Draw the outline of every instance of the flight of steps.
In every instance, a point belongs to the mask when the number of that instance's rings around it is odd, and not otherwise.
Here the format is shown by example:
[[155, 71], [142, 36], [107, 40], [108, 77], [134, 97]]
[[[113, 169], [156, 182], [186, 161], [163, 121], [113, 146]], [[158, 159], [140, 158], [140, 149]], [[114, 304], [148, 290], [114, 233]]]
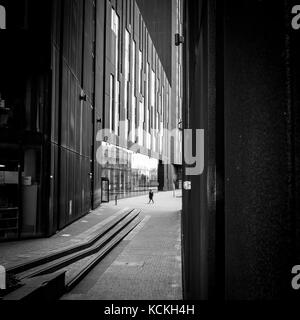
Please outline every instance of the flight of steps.
[[121, 211], [114, 219], [102, 226], [87, 239], [79, 244], [73, 246], [11, 268], [6, 271], [22, 283], [20, 288], [4, 296], [2, 300], [54, 300], [75, 287], [86, 275], [94, 266], [101, 262], [101, 260], [141, 222], [140, 211], [136, 209], [129, 209]]

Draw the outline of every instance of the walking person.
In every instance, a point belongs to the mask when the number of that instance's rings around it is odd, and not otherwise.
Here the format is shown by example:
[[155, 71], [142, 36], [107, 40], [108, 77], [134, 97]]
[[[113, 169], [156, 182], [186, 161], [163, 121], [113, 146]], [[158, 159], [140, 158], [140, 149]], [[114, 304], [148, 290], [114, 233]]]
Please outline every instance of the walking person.
[[147, 204], [150, 204], [152, 202], [154, 205], [154, 199], [153, 201], [154, 194], [152, 190], [150, 190], [149, 193], [149, 203]]

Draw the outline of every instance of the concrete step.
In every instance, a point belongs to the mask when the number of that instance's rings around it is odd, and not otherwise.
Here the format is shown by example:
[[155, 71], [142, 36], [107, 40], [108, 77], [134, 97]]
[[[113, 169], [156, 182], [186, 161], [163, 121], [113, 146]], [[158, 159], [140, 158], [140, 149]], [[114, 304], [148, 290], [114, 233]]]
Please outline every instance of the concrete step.
[[61, 250], [57, 250], [56, 252], [34, 259], [28, 262], [17, 265], [7, 269], [7, 273], [15, 274], [19, 274], [29, 270], [53, 261], [61, 258], [88, 248], [93, 245], [110, 230], [121, 221], [127, 217], [134, 209], [126, 209], [124, 210], [120, 210], [119, 212], [113, 220], [96, 230], [89, 236], [78, 244], [75, 244]]
[[82, 259], [96, 253], [109, 242], [114, 240], [122, 230], [132, 221], [139, 215], [140, 211], [134, 209], [132, 212], [107, 232], [98, 239], [94, 244], [87, 248], [74, 253], [69, 254], [50, 262], [31, 269], [21, 273], [17, 274], [17, 278], [20, 280], [27, 278], [30, 278], [47, 274], [54, 272], [61, 269]]
[[54, 301], [58, 299], [63, 293], [65, 289], [65, 271], [60, 271], [52, 274], [29, 279], [24, 282], [23, 286], [9, 294], [4, 296], [2, 300], [7, 301], [14, 301], [19, 300], [28, 302], [45, 301]]
[[[4, 296], [3, 300], [19, 300], [34, 301], [38, 300], [49, 301], [53, 301], [58, 299], [65, 293], [71, 290], [75, 286], [87, 275], [90, 270], [102, 260], [107, 253], [111, 250], [136, 227], [141, 221], [139, 210], [134, 209], [129, 212], [123, 213], [116, 219], [100, 230], [101, 231], [97, 236], [93, 242], [89, 241], [90, 245], [78, 251], [68, 253], [64, 249], [64, 256], [58, 256], [57, 260], [51, 255], [51, 261], [47, 262], [49, 258], [43, 258], [39, 259], [39, 265], [33, 268], [25, 267], [25, 271], [16, 274], [21, 283], [21, 287], [9, 294]], [[21, 270], [20, 266], [17, 270]], [[66, 272], [68, 275], [66, 278]], [[46, 261], [46, 263], [41, 262]]]
[[70, 291], [93, 269], [105, 256], [107, 254], [134, 229], [137, 227], [142, 220], [140, 217], [137, 217], [125, 228], [113, 238], [111, 242], [110, 242], [105, 246], [97, 253], [89, 257], [89, 259], [82, 264], [80, 268], [76, 267], [70, 269], [69, 274], [67, 271], [66, 280], [66, 284], [65, 286], [66, 292]]

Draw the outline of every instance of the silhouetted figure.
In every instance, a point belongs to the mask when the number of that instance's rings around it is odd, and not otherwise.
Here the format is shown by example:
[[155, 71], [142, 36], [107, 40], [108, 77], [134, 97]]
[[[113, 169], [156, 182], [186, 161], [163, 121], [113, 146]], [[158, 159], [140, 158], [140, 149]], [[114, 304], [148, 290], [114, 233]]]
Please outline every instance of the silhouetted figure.
[[154, 205], [154, 201], [153, 198], [154, 194], [152, 190], [150, 190], [149, 193], [149, 204], [152, 202]]

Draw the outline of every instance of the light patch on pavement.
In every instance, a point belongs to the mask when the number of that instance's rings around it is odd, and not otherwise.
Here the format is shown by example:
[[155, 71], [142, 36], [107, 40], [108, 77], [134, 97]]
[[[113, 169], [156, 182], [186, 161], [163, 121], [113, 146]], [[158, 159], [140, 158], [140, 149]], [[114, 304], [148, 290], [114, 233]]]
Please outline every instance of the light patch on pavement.
[[87, 220], [83, 220], [80, 222], [84, 223], [88, 223], [88, 221]]
[[104, 215], [105, 211], [104, 213], [104, 210], [96, 210], [98, 211], [91, 213], [96, 216], [100, 216]]
[[94, 211], [91, 212], [91, 214], [97, 216], [101, 216], [105, 214], [106, 210], [106, 208], [102, 207], [103, 208], [99, 208]]
[[71, 237], [71, 234], [61, 234], [63, 235], [59, 235], [62, 237]]
[[80, 239], [71, 239], [70, 242], [76, 243], [80, 243], [83, 241]]
[[145, 217], [137, 227], [126, 236], [123, 240], [124, 241], [129, 241], [133, 240], [134, 237], [144, 228], [146, 224], [151, 218], [151, 216], [147, 215], [149, 216], [145, 216]]
[[144, 261], [138, 262], [128, 262], [118, 261], [114, 261], [112, 264], [112, 266], [130, 267], [142, 267], [144, 265]]

